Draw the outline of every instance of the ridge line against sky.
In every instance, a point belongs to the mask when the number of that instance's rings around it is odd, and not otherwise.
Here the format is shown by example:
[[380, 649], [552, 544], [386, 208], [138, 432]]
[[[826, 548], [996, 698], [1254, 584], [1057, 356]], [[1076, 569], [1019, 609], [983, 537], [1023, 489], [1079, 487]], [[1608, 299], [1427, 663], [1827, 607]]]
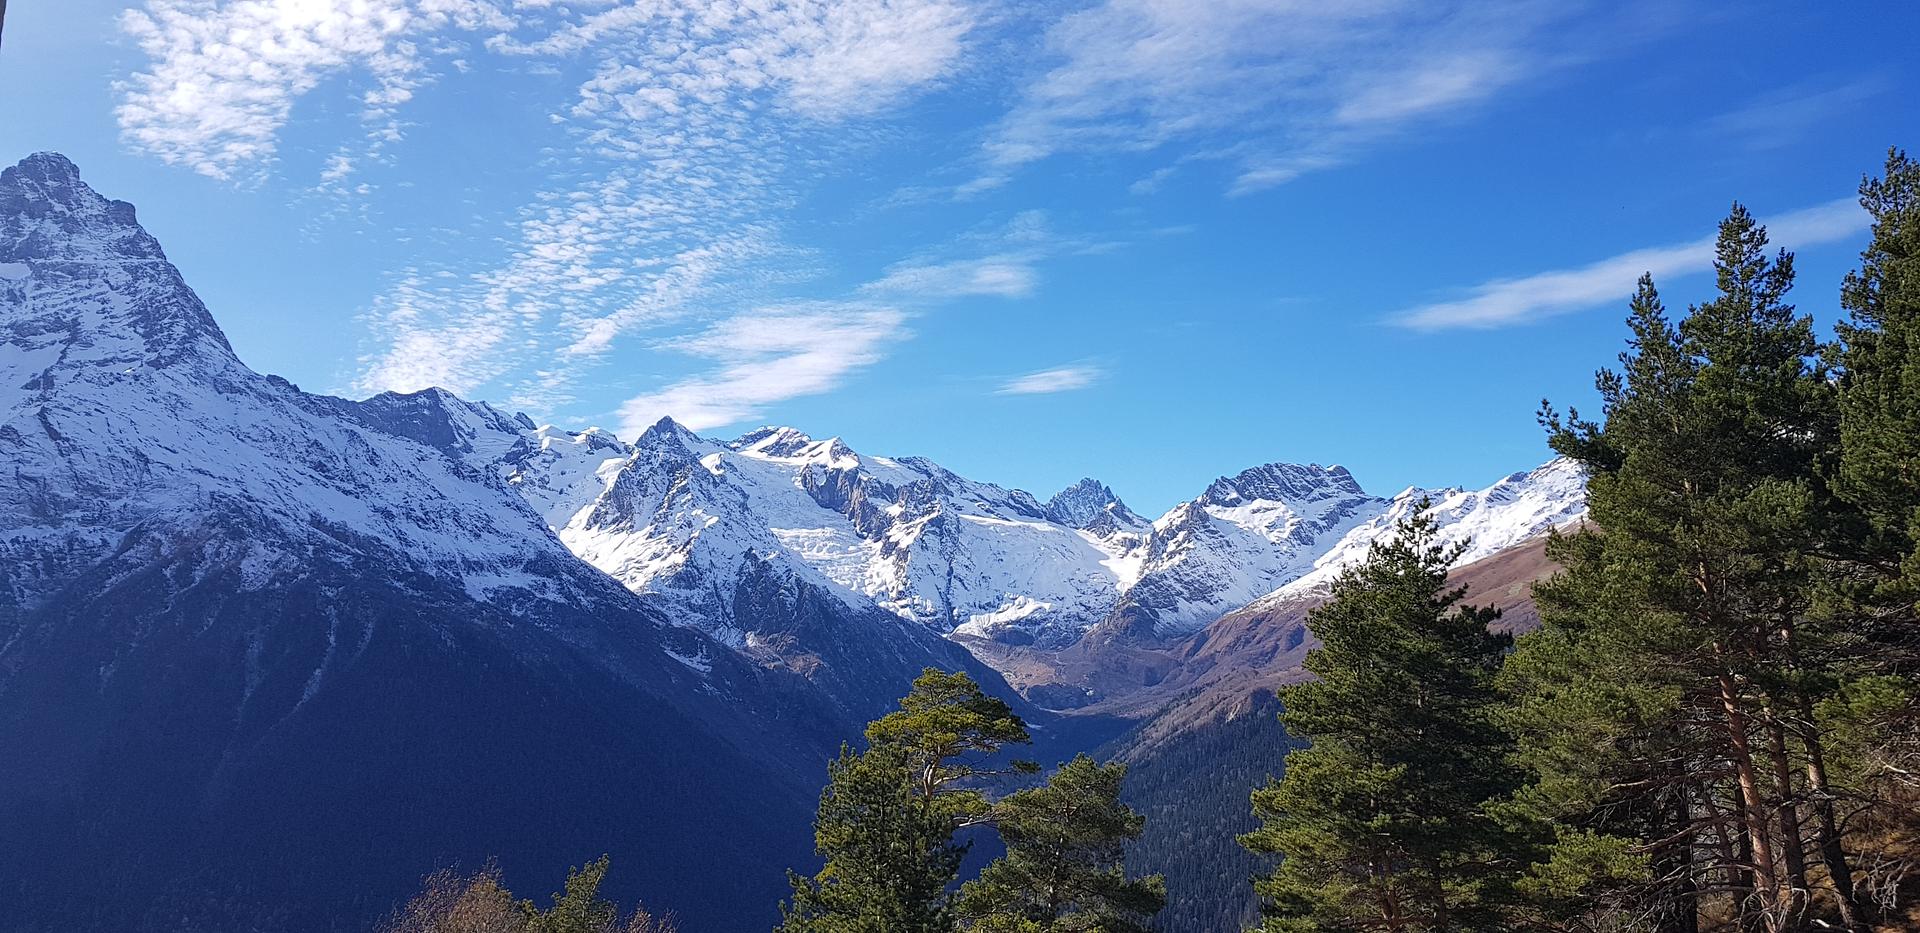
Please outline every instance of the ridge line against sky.
[[[1577, 400], [1619, 344], [1618, 311], [1642, 270], [1688, 301], [1706, 264], [1700, 237], [1734, 197], [1752, 205], [1782, 246], [1802, 251], [1800, 305], [1825, 319], [1861, 229], [1861, 212], [1833, 199], [1917, 127], [1895, 104], [1920, 84], [1895, 38], [1920, 12], [1888, 2], [1871, 34], [1853, 16], [1764, 2], [1737, 15], [1704, 3], [1079, 0], [1022, 5], [995, 0], [75, 0], [18, 9], [0, 79], [63, 91], [0, 99], [0, 138], [68, 152], [140, 209], [250, 360], [340, 395], [440, 386], [564, 425], [611, 424], [630, 437], [664, 414], [702, 431], [786, 422], [883, 450], [917, 450], [961, 470], [1046, 489], [1091, 472], [1151, 507], [1177, 500], [1192, 483], [1272, 460], [1347, 462], [1373, 486], [1471, 484], [1545, 459], [1530, 411], [1541, 394]], [[1115, 469], [1099, 453], [1117, 436], [1152, 436], [1153, 454]], [[1476, 443], [1448, 440], [1466, 420]]]

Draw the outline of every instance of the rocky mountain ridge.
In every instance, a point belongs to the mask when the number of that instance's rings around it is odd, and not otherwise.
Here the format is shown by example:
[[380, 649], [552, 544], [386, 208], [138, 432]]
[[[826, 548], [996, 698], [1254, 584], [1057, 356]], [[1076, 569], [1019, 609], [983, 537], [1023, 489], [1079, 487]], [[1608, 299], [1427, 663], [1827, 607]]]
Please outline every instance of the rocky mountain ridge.
[[703, 438], [664, 418], [629, 446], [597, 428], [571, 433], [472, 405], [484, 439], [468, 447], [500, 452], [494, 466], [543, 514], [556, 535], [583, 559], [724, 641], [741, 645], [744, 635], [727, 599], [744, 567], [763, 564], [830, 595], [851, 611], [880, 610], [965, 642], [1060, 650], [1092, 635], [1161, 642], [1181, 638], [1237, 608], [1321, 586], [1422, 501], [1430, 498], [1450, 540], [1473, 541], [1462, 561], [1476, 560], [1575, 520], [1584, 513], [1584, 486], [1577, 470], [1562, 460], [1509, 476], [1484, 489], [1408, 489], [1391, 498], [1368, 494], [1344, 467], [1273, 463], [1216, 480], [1200, 495], [1148, 523], [1098, 480], [1083, 479], [1044, 502], [1027, 492], [964, 478], [927, 459], [863, 456], [837, 438], [817, 440], [791, 427], [763, 427], [729, 442]]

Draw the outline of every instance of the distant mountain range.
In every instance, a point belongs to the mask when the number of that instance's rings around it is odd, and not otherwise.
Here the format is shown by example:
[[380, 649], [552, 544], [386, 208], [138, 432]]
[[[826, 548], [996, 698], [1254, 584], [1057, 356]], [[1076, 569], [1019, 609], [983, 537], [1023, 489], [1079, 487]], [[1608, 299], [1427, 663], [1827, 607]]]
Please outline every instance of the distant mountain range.
[[1562, 459], [1502, 479], [1483, 490], [1409, 488], [1390, 498], [1367, 494], [1343, 467], [1273, 463], [1215, 480], [1201, 495], [1148, 522], [1097, 479], [1083, 479], [1043, 502], [1025, 491], [964, 478], [925, 458], [864, 456], [837, 439], [816, 440], [791, 427], [763, 427], [730, 441], [706, 439], [665, 418], [629, 445], [600, 429], [567, 432], [435, 390], [375, 396], [359, 406], [381, 412], [477, 469], [498, 473], [530, 503], [572, 553], [723, 642], [750, 649], [754, 624], [731, 605], [742, 573], [774, 572], [830, 595], [854, 613], [878, 609], [941, 634], [1049, 649], [1065, 648], [1102, 625], [1159, 643], [1191, 634], [1236, 608], [1320, 588], [1427, 498], [1448, 542], [1470, 542], [1461, 562], [1472, 562], [1571, 522], [1584, 513], [1584, 484], [1577, 468]]
[[[1241, 608], [1288, 601], [1322, 590], [1424, 500], [1442, 525], [1442, 541], [1464, 544], [1463, 565], [1503, 551], [1584, 515], [1584, 481], [1578, 469], [1564, 459], [1508, 476], [1481, 490], [1408, 488], [1389, 498], [1366, 493], [1343, 467], [1273, 463], [1217, 479], [1203, 493], [1148, 522], [1097, 479], [1083, 479], [1043, 502], [1027, 492], [962, 477], [925, 458], [863, 456], [836, 438], [817, 440], [791, 427], [763, 427], [730, 441], [703, 438], [664, 418], [629, 445], [599, 429], [568, 432], [430, 389], [413, 395], [378, 395], [361, 406], [401, 413], [442, 433], [423, 437], [473, 466], [500, 475], [530, 503], [569, 550], [661, 608], [670, 617], [750, 655], [767, 647], [761, 604], [743, 608], [740, 596], [776, 579], [784, 589], [815, 594], [841, 615], [912, 622], [907, 631], [945, 635], [992, 659], [1041, 659], [1114, 643], [1150, 648], [1174, 644]], [[1000, 666], [1036, 699], [1077, 707], [1096, 697], [1084, 682], [1032, 679], [1030, 663]]]
[[[701, 437], [666, 419], [629, 443], [600, 430], [562, 431], [436, 390], [353, 401], [315, 395], [247, 369], [128, 204], [97, 195], [63, 156], [42, 152], [0, 173], [0, 789], [0, 902], [20, 904], [24, 930], [361, 929], [434, 867], [495, 857], [539, 886], [567, 865], [611, 851], [614, 893], [675, 907], [695, 930], [763, 929], [774, 917], [784, 868], [808, 863], [810, 811], [828, 756], [926, 666], [966, 669], [1042, 727], [1048, 756], [1094, 746], [1145, 720], [1166, 724], [1170, 684], [1219, 683], [1223, 625], [1243, 644], [1306, 643], [1296, 611], [1426, 495], [1469, 561], [1501, 556], [1584, 514], [1580, 474], [1559, 460], [1486, 487], [1369, 495], [1343, 468], [1270, 463], [1221, 480], [1152, 522], [1134, 513], [1103, 483], [1086, 479], [1049, 498], [961, 477], [926, 459], [872, 457], [789, 428], [764, 428], [727, 442]], [[1272, 667], [1281, 657], [1264, 647], [1230, 663]]]

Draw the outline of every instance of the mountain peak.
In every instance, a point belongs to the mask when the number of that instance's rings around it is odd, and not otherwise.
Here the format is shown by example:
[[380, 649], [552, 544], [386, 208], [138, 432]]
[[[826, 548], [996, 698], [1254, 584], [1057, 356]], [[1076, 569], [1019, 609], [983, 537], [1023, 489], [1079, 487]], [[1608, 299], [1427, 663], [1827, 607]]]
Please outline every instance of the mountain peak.
[[65, 260], [165, 260], [158, 242], [139, 227], [132, 203], [104, 198], [81, 180], [78, 168], [64, 156], [52, 151], [32, 154], [14, 166], [0, 170], [0, 261]]
[[468, 401], [438, 386], [413, 392], [383, 392], [347, 407], [355, 418], [386, 433], [408, 438], [455, 455], [477, 454], [480, 461], [496, 459], [503, 450], [519, 440], [522, 432], [534, 430], [533, 422], [523, 414], [510, 417], [487, 403]]
[[1130, 510], [1107, 485], [1089, 476], [1071, 484], [1049, 499], [1044, 507], [1048, 518], [1070, 527], [1088, 529], [1109, 515], [1121, 525], [1144, 525], [1145, 521]]
[[729, 443], [728, 448], [741, 453], [762, 458], [789, 460], [804, 460], [832, 468], [858, 468], [860, 457], [837, 436], [821, 440], [816, 440], [795, 428], [783, 426], [767, 426], [752, 431]]
[[756, 429], [741, 436], [728, 445], [731, 449], [773, 457], [795, 457], [815, 442], [810, 436], [792, 427], [769, 425]]
[[64, 178], [70, 183], [77, 183], [79, 179], [79, 171], [77, 166], [63, 154], [55, 151], [41, 151], [29, 155], [20, 161], [16, 167], [32, 176], [43, 180], [55, 178]]
[[635, 448], [677, 447], [689, 451], [702, 443], [702, 439], [669, 416], [663, 416], [636, 439]]
[[1206, 504], [1232, 506], [1255, 500], [1290, 502], [1318, 501], [1329, 498], [1366, 495], [1347, 469], [1339, 465], [1323, 466], [1316, 464], [1270, 463], [1248, 469], [1232, 477], [1222, 477], [1210, 485], [1202, 497]]
[[0, 171], [0, 341], [31, 348], [65, 347], [60, 359], [68, 367], [97, 365], [119, 373], [130, 365], [168, 366], [190, 360], [222, 369], [239, 365], [216, 322], [167, 260], [158, 242], [137, 223], [131, 203], [106, 199], [83, 182], [74, 163], [55, 152], [38, 153]]

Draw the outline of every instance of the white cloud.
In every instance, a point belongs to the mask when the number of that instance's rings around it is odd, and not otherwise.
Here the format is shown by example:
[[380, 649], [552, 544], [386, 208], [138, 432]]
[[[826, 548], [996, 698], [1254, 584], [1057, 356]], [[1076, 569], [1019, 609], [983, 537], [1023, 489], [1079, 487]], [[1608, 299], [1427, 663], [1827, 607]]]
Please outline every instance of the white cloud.
[[[780, 219], [796, 197], [787, 166], [812, 140], [809, 124], [845, 122], [884, 110], [951, 73], [977, 16], [962, 0], [810, 0], [773, 4], [742, 0], [585, 0], [149, 0], [120, 21], [150, 61], [118, 86], [121, 131], [131, 146], [224, 181], [257, 181], [272, 164], [298, 100], [335, 76], [356, 75], [367, 83], [354, 100], [365, 137], [359, 147], [339, 146], [323, 161], [313, 193], [340, 195], [371, 190], [350, 178], [402, 137], [400, 114], [423, 85], [471, 70], [474, 49], [448, 40], [454, 32], [487, 32], [485, 48], [551, 74], [557, 62], [579, 60], [589, 76], [555, 114], [576, 148], [555, 158], [569, 169], [520, 212], [500, 262], [490, 268], [407, 269], [366, 315], [378, 346], [364, 356], [356, 387], [364, 391], [442, 386], [465, 393], [519, 374], [505, 389], [522, 403], [561, 404], [582, 365], [603, 357], [627, 334], [694, 317], [723, 315], [753, 288], [795, 274], [766, 267], [767, 259], [796, 255], [780, 242]], [[800, 352], [778, 363], [795, 387], [835, 370]], [[1013, 289], [1019, 273], [982, 268], [976, 277], [984, 289]]]
[[1181, 142], [1193, 155], [1227, 161], [1237, 176], [1232, 189], [1240, 193], [1266, 188], [1352, 157], [1353, 152], [1416, 121], [1459, 111], [1568, 60], [1548, 51], [1577, 4], [1463, 3], [1369, 2], [1302, 4], [1289, 0], [1107, 0], [1065, 16], [1050, 28], [1045, 42], [1054, 64], [1025, 87], [1020, 100], [986, 139], [982, 173], [959, 188], [962, 196], [998, 186], [1020, 167], [1060, 153], [1151, 150]]
[[[1043, 211], [1025, 211], [965, 233], [945, 249], [953, 253], [984, 252], [984, 256], [953, 258], [923, 256], [889, 266], [880, 278], [854, 289], [850, 299], [785, 304], [730, 315], [692, 337], [660, 341], [656, 347], [711, 361], [714, 367], [627, 401], [621, 410], [624, 429], [638, 433], [666, 414], [697, 430], [757, 419], [767, 407], [787, 399], [829, 391], [853, 373], [880, 360], [892, 344], [908, 338], [906, 309], [918, 312], [955, 299], [973, 296], [1024, 298], [1038, 286], [1037, 263], [1066, 251], [1097, 251], [1112, 244], [1055, 232]], [[1094, 367], [1081, 366], [1028, 377], [1036, 387], [1049, 375], [1060, 380], [1090, 382], [1100, 375]], [[1060, 391], [1081, 386], [1063, 383], [1056, 388], [1007, 389], [1011, 391]]]
[[1404, 71], [1382, 73], [1366, 81], [1357, 82], [1346, 99], [1340, 102], [1334, 115], [1335, 123], [1351, 125], [1392, 123], [1484, 98], [1519, 77], [1525, 71], [1503, 52], [1479, 50], [1461, 54], [1444, 54], [1434, 60], [1417, 62]]
[[1013, 298], [1026, 297], [1035, 290], [1038, 278], [1030, 257], [1006, 254], [984, 258], [932, 263], [902, 263], [890, 267], [881, 279], [866, 286], [869, 291], [890, 294], [902, 294], [935, 299], [981, 295]]
[[1821, 125], [1855, 109], [1886, 91], [1889, 85], [1882, 77], [1874, 76], [1841, 83], [1802, 82], [1766, 93], [1733, 110], [1721, 114], [1702, 123], [1701, 135], [1717, 141], [1739, 141], [1754, 149], [1778, 148], [1801, 140]]
[[1093, 254], [1117, 248], [1118, 242], [1056, 232], [1045, 211], [1027, 209], [1002, 222], [984, 225], [961, 236], [947, 246], [888, 266], [880, 278], [863, 286], [861, 292], [903, 302], [936, 302], [975, 296], [1022, 298], [1031, 296], [1040, 284], [1039, 264], [1064, 254]]
[[410, 392], [437, 386], [463, 395], [498, 375], [510, 365], [505, 351], [516, 332], [512, 312], [504, 307], [484, 308], [456, 318], [444, 312], [444, 287], [436, 288], [428, 277], [409, 269], [388, 293], [379, 299], [374, 316], [389, 342], [385, 351], [362, 358], [363, 371], [356, 387], [369, 392], [387, 391]]
[[830, 390], [851, 371], [878, 361], [886, 344], [903, 337], [904, 314], [896, 310], [877, 306], [816, 304], [781, 307], [747, 313], [723, 320], [698, 335], [671, 342], [670, 348], [719, 363], [717, 369], [628, 400], [620, 409], [624, 432], [638, 434], [665, 415], [696, 431], [757, 418], [768, 404]]
[[[1491, 328], [1529, 323], [1548, 317], [1610, 303], [1624, 303], [1641, 273], [1650, 273], [1657, 279], [1709, 270], [1714, 259], [1715, 237], [1711, 235], [1687, 243], [1636, 250], [1576, 268], [1539, 273], [1519, 278], [1493, 280], [1471, 288], [1467, 297], [1414, 307], [1390, 316], [1392, 322], [1413, 329]], [[1843, 239], [1865, 230], [1869, 220], [1854, 198], [1845, 198], [1777, 216], [1766, 223], [1771, 242], [1790, 249]]]
[[400, 133], [392, 114], [428, 79], [422, 53], [411, 38], [446, 29], [506, 28], [510, 20], [488, 0], [354, 0], [340, 4], [307, 0], [149, 0], [144, 8], [123, 12], [119, 24], [151, 60], [149, 68], [116, 85], [122, 101], [115, 112], [124, 136], [131, 144], [166, 161], [221, 180], [255, 177], [275, 155], [279, 133], [289, 120], [295, 100], [315, 88], [325, 77], [353, 68], [364, 69], [374, 84], [362, 97], [362, 115], [376, 141], [390, 141]]
[[1076, 390], [1091, 386], [1105, 374], [1097, 367], [1086, 365], [1073, 365], [1038, 371], [1009, 380], [998, 389], [998, 394], [1045, 394]]
[[[784, 220], [808, 180], [793, 165], [815, 174], [836, 145], [859, 138], [855, 121], [889, 107], [949, 73], [961, 54], [974, 14], [955, 0], [869, 0], [781, 3], [644, 0], [566, 4], [519, 1], [517, 30], [488, 38], [487, 49], [516, 60], [565, 61], [588, 76], [553, 116], [573, 146], [554, 160], [567, 169], [521, 213], [502, 262], [478, 272], [466, 270], [382, 301], [371, 317], [383, 348], [367, 358], [357, 386], [369, 392], [435, 373], [483, 384], [518, 376], [506, 389], [517, 402], [542, 409], [571, 400], [569, 385], [632, 335], [715, 320], [760, 320], [739, 311], [779, 297], [775, 290], [809, 274], [803, 253], [783, 243]], [[717, 400], [692, 413], [772, 400], [771, 382], [757, 379], [749, 392], [745, 374], [728, 370], [705, 377]], [[853, 353], [836, 370], [822, 353], [795, 353], [775, 367], [798, 392], [867, 358]], [[656, 341], [651, 344], [711, 356], [701, 344]], [[485, 339], [453, 339], [471, 330], [493, 335]], [[684, 401], [671, 387], [654, 397]]]
[[733, 95], [771, 90], [783, 106], [814, 119], [836, 119], [873, 113], [895, 104], [910, 90], [945, 76], [959, 56], [964, 38], [976, 23], [971, 9], [956, 0], [813, 0], [780, 4], [728, 1], [641, 0], [561, 21], [561, 26], [529, 42], [501, 34], [488, 42], [493, 50], [516, 55], [568, 55], [588, 50], [617, 49], [620, 67], [601, 90], [616, 96], [630, 115], [677, 114], [728, 103]]

